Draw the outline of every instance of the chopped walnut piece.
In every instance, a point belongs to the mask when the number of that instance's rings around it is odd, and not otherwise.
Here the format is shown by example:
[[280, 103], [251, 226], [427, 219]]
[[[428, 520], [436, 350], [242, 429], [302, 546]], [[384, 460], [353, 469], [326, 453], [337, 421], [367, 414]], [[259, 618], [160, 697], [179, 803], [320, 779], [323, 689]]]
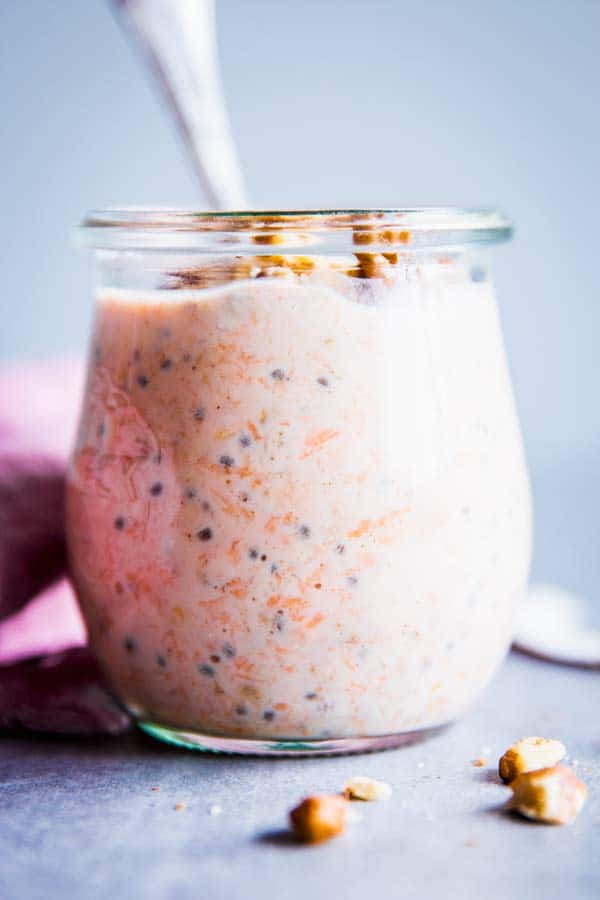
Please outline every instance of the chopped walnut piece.
[[410, 240], [410, 232], [406, 230], [395, 230], [389, 229], [381, 232], [379, 236], [380, 240], [384, 243], [388, 243], [392, 244], [399, 243], [407, 244]]
[[309, 843], [316, 843], [330, 839], [340, 834], [344, 831], [347, 819], [347, 804], [345, 799], [338, 795], [321, 795], [305, 798], [302, 803], [290, 812], [290, 821], [293, 832], [299, 840]]
[[509, 784], [514, 796], [509, 800], [508, 808], [530, 819], [550, 824], [568, 824], [573, 822], [585, 802], [587, 791], [585, 784], [578, 779], [572, 769], [562, 764], [550, 767], [523, 773]]
[[316, 258], [305, 255], [303, 256], [294, 256], [288, 258], [287, 263], [294, 272], [296, 274], [301, 274], [312, 271], [316, 267], [317, 263]]
[[509, 783], [520, 774], [556, 765], [566, 755], [566, 750], [561, 741], [539, 737], [528, 737], [519, 740], [504, 753], [499, 762], [499, 776], [505, 783]]
[[367, 245], [376, 242], [377, 238], [377, 233], [372, 228], [366, 227], [357, 227], [353, 233], [353, 241], [355, 245]]
[[399, 260], [399, 256], [397, 252], [387, 252], [380, 254], [392, 265], [397, 265]]
[[358, 265], [354, 271], [353, 269], [347, 273], [360, 278], [367, 278], [382, 277], [390, 271], [390, 263], [386, 257], [382, 254], [366, 252], [359, 252], [355, 253]]
[[354, 229], [353, 234], [353, 243], [356, 245], [367, 245], [375, 243], [394, 244], [408, 244], [410, 241], [410, 232], [406, 230], [386, 229], [378, 231], [369, 226], [362, 226]]
[[252, 236], [252, 239], [254, 243], [262, 245], [272, 245], [285, 243], [286, 237], [281, 233], [276, 232], [274, 233], [257, 233]]
[[379, 278], [391, 275], [399, 260], [399, 255], [395, 252], [388, 252], [379, 254], [362, 252], [346, 257], [269, 254], [246, 256], [225, 256], [219, 259], [207, 260], [203, 266], [194, 267], [169, 272], [167, 287], [171, 289], [201, 289], [226, 285], [238, 280], [251, 280], [259, 278], [292, 278], [296, 276], [304, 276], [316, 270], [344, 273], [353, 278]]
[[391, 795], [392, 790], [389, 784], [364, 776], [353, 776], [347, 783], [344, 789], [344, 796], [350, 800], [373, 801], [386, 798]]

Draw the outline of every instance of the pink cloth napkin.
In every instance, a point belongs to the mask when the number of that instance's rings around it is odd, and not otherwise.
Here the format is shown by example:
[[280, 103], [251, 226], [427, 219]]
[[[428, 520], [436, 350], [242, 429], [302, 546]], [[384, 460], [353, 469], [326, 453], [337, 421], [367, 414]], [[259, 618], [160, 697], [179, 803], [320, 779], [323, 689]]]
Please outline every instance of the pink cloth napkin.
[[86, 644], [86, 630], [68, 579], [64, 529], [64, 478], [67, 457], [74, 437], [83, 377], [83, 366], [77, 360], [14, 366], [0, 370], [0, 729], [22, 729], [69, 734], [120, 733], [130, 722], [104, 687], [99, 669]]

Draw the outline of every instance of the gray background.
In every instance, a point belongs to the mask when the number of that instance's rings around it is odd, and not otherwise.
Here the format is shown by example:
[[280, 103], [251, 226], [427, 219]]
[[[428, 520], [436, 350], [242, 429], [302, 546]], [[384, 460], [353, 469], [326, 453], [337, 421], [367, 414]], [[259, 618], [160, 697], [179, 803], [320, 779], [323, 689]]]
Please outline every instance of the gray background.
[[[600, 506], [598, 367], [597, 235], [600, 80], [600, 3], [595, 0], [510, 0], [500, 1], [306, 0], [217, 0], [222, 67], [233, 122], [254, 205], [272, 206], [461, 204], [501, 206], [518, 224], [517, 240], [498, 251], [496, 270], [502, 316], [538, 506], [534, 573], [591, 594], [600, 574], [600, 555], [596, 551], [596, 509]], [[0, 359], [83, 350], [91, 312], [87, 260], [72, 249], [68, 231], [87, 208], [115, 204], [199, 205], [202, 201], [186, 159], [139, 64], [103, 0], [4, 0], [0, 7], [1, 163], [4, 201], [0, 227], [4, 282], [1, 300]]]

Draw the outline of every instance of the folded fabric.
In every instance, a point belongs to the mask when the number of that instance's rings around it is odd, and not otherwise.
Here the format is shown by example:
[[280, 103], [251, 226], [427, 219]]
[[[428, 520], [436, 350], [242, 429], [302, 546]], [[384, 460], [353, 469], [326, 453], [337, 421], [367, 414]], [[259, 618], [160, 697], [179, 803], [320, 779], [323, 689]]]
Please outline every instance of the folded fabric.
[[0, 669], [0, 729], [48, 732], [65, 735], [92, 736], [104, 734], [120, 734], [129, 724], [128, 717], [104, 688], [98, 665], [86, 646]]
[[[108, 693], [90, 650], [82, 648], [86, 641], [85, 627], [68, 581], [64, 523], [64, 482], [67, 456], [73, 439], [84, 367], [75, 360], [12, 367], [0, 371], [0, 728], [87, 735], [101, 733], [116, 734], [128, 726], [128, 719]], [[34, 655], [36, 660], [21, 662]]]

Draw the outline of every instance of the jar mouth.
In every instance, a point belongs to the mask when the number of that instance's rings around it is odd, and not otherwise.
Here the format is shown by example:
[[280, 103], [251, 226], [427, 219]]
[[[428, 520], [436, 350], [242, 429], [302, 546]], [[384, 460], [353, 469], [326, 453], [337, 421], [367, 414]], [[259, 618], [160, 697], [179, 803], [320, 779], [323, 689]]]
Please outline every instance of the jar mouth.
[[504, 214], [494, 209], [446, 207], [278, 210], [206, 211], [164, 208], [124, 207], [89, 211], [77, 230], [77, 243], [95, 249], [138, 249], [171, 250], [202, 249], [205, 245], [227, 244], [231, 253], [231, 244], [269, 245], [278, 244], [281, 252], [286, 245], [297, 246], [298, 237], [313, 243], [326, 240], [326, 234], [336, 235], [338, 242], [345, 231], [355, 244], [404, 243], [405, 249], [447, 246], [455, 247], [473, 243], [493, 244], [508, 240], [512, 234], [512, 223]]

